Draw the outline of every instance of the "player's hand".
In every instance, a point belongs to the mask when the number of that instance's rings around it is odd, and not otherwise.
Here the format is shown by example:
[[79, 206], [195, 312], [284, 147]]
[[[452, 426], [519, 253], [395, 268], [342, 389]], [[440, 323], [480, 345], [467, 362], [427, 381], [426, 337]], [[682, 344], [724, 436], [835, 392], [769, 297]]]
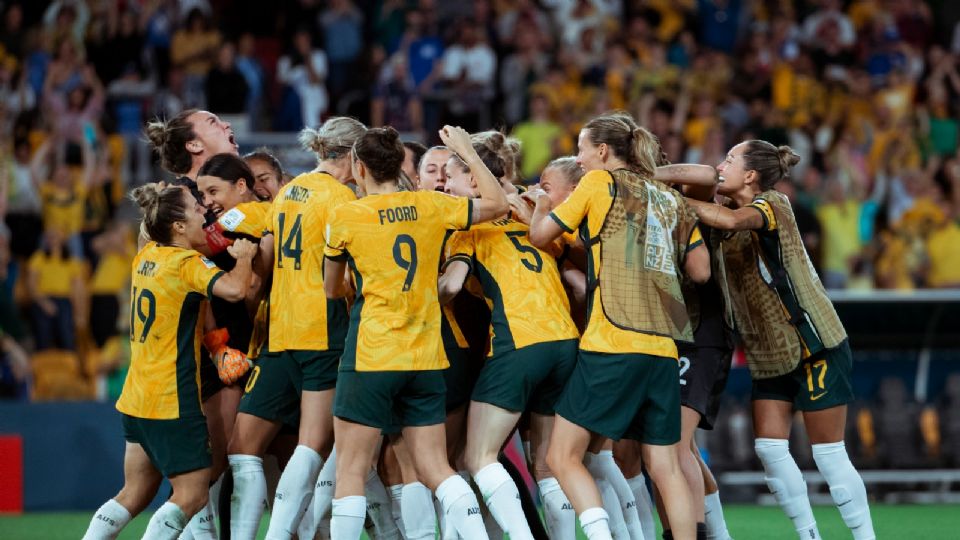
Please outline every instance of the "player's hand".
[[223, 346], [212, 355], [212, 360], [217, 369], [219, 377], [224, 384], [230, 385], [235, 383], [251, 369], [252, 363], [243, 352], [237, 350], [226, 346]]
[[245, 239], [238, 239], [231, 244], [227, 249], [228, 253], [236, 259], [238, 260], [245, 259], [253, 259], [257, 252], [257, 245]]
[[445, 125], [439, 132], [440, 137], [444, 145], [463, 159], [475, 153], [471, 142], [469, 132], [458, 126]]
[[548, 211], [553, 210], [553, 204], [547, 193], [541, 189], [537, 188], [527, 191], [523, 196], [534, 202], [535, 208], [542, 208]]
[[506, 196], [509, 205], [514, 218], [520, 222], [529, 225], [532, 215], [532, 209], [527, 199], [518, 194], [512, 194]]

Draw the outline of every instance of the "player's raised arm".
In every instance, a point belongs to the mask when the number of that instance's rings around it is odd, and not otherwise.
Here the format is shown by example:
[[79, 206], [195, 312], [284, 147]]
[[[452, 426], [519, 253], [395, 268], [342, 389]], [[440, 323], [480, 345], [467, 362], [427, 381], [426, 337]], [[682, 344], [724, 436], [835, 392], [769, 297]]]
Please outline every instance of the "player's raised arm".
[[509, 204], [501, 186], [495, 177], [484, 164], [471, 142], [469, 134], [463, 128], [446, 125], [440, 131], [440, 136], [445, 145], [453, 151], [462, 159], [476, 179], [479, 198], [473, 201], [473, 210], [472, 223], [490, 221], [507, 213], [509, 209]]

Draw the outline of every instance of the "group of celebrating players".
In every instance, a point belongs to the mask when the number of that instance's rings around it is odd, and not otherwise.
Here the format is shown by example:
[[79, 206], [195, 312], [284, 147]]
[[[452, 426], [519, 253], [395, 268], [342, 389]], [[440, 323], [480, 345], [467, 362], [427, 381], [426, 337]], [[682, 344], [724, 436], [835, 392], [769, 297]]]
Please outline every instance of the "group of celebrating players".
[[[151, 518], [144, 538], [218, 539], [214, 508], [222, 491], [232, 491], [223, 533], [235, 540], [254, 539], [267, 506], [271, 509], [267, 538], [357, 540], [365, 529], [374, 538], [421, 540], [440, 533], [444, 539], [533, 538], [540, 521], [524, 504], [513, 465], [498, 457], [519, 429], [530, 473], [537, 481], [549, 538], [574, 540], [578, 521], [589, 540], [656, 538], [652, 509], [660, 513], [665, 539], [729, 538], [716, 485], [693, 440], [696, 428], [712, 429], [730, 362], [734, 335], [743, 347], [752, 373], [755, 444], [771, 491], [802, 539], [819, 539], [804, 481], [787, 444], [794, 409], [802, 411], [816, 462], [854, 539], [875, 538], [864, 485], [847, 456], [843, 440], [852, 359], [845, 332], [803, 248], [789, 202], [773, 188], [799, 159], [790, 149], [755, 140], [737, 144], [719, 166], [667, 164], [656, 138], [625, 113], [608, 113], [589, 120], [579, 134], [578, 154], [548, 163], [536, 187], [518, 192], [519, 146], [495, 131], [472, 134], [448, 125], [439, 132], [444, 147], [403, 143], [394, 128], [368, 128], [352, 118], [336, 117], [301, 133], [301, 143], [319, 156], [316, 169], [288, 181], [279, 162], [265, 150], [240, 157], [229, 125], [207, 111], [190, 110], [146, 128], [163, 166], [178, 179], [135, 188], [131, 195], [142, 211], [141, 247], [132, 265], [129, 372], [118, 404], [125, 436], [124, 487], [95, 513], [84, 539], [112, 539], [150, 503], [165, 476], [173, 493]], [[275, 456], [281, 470], [272, 501], [269, 497], [267, 455]]]

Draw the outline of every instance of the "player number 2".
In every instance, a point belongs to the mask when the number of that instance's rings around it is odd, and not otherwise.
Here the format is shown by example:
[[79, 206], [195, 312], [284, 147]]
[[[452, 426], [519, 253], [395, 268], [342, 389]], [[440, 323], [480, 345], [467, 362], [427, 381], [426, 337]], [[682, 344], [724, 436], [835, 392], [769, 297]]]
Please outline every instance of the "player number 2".
[[680, 357], [678, 361], [679, 365], [679, 381], [680, 385], [686, 385], [687, 383], [685, 376], [691, 365], [690, 359], [686, 357]]
[[301, 215], [297, 213], [288, 234], [285, 230], [286, 222], [286, 214], [281, 212], [278, 216], [279, 242], [277, 261], [277, 268], [283, 268], [284, 257], [289, 258], [294, 260], [294, 269], [299, 271], [301, 267], [302, 241], [302, 236]]
[[[527, 237], [526, 231], [511, 231], [505, 233], [519, 252], [525, 256], [521, 258], [522, 264], [530, 271], [538, 273], [542, 271], [543, 262], [542, 258], [538, 250], [531, 246], [522, 244], [520, 240]], [[527, 254], [532, 258], [532, 262], [526, 258]]]
[[[822, 359], [814, 362], [812, 364], [808, 363], [804, 364], [807, 377], [808, 392], [813, 393], [818, 390], [821, 391], [825, 390], [825, 375], [827, 371], [827, 361]], [[814, 379], [814, 371], [819, 369], [819, 371], [815, 382]], [[816, 388], [814, 384], [816, 381]]]
[[[130, 334], [131, 340], [135, 340], [144, 343], [155, 320], [156, 316], [156, 300], [154, 294], [148, 289], [139, 290], [135, 286], [131, 297], [132, 301], [130, 319]], [[136, 319], [141, 322], [141, 329], [139, 337], [137, 337], [135, 326]]]
[[[411, 236], [404, 234], [399, 234], [396, 239], [393, 248], [393, 255], [395, 263], [402, 269], [407, 272], [402, 288], [403, 293], [410, 290], [417, 268], [417, 254], [415, 241]], [[408, 247], [409, 258], [405, 258], [402, 247], [404, 245]]]

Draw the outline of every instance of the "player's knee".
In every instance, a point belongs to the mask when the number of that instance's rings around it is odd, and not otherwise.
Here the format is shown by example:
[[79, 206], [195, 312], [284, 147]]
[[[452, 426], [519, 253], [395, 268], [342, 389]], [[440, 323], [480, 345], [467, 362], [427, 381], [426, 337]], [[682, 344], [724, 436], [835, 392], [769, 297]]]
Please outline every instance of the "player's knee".
[[571, 466], [582, 463], [583, 456], [577, 456], [567, 448], [554, 444], [548, 449], [546, 457], [546, 464], [549, 470], [554, 472], [554, 474], [561, 474]]

